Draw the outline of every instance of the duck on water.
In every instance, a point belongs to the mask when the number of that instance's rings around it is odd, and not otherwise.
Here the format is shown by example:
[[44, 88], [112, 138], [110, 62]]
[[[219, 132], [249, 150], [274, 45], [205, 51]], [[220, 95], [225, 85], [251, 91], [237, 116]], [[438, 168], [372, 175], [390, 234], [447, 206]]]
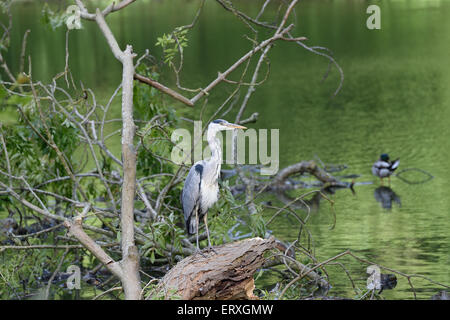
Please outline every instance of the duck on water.
[[381, 154], [379, 159], [374, 163], [372, 167], [372, 174], [380, 178], [381, 184], [382, 186], [383, 184], [383, 179], [387, 177], [389, 181], [389, 186], [390, 184], [390, 177], [398, 167], [400, 163], [400, 161], [401, 160], [397, 159], [391, 162], [388, 154], [384, 153], [385, 154]]

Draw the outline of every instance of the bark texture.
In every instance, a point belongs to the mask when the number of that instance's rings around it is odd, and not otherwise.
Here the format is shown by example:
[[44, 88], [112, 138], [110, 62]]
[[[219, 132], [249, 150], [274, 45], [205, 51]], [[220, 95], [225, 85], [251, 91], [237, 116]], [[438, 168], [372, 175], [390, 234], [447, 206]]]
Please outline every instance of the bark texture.
[[194, 254], [181, 261], [164, 276], [159, 286], [159, 291], [167, 292], [166, 299], [171, 297], [168, 295], [174, 294], [186, 300], [202, 299], [215, 300], [244, 299], [259, 299], [253, 294], [254, 284], [253, 276], [256, 270], [261, 267], [265, 260], [263, 255], [265, 251], [275, 248], [275, 239], [272, 237], [268, 239], [253, 238], [214, 247], [215, 252], [211, 251]]

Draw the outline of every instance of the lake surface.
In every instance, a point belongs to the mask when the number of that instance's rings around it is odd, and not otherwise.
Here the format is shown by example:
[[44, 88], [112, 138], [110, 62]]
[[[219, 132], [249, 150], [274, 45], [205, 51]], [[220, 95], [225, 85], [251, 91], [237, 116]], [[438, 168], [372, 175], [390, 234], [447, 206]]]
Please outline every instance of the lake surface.
[[[348, 168], [336, 175], [358, 174], [355, 196], [348, 190], [339, 190], [330, 197], [334, 200], [337, 219], [335, 229], [329, 230], [333, 220], [329, 203], [322, 201], [318, 210], [312, 213], [308, 226], [314, 241], [316, 257], [322, 261], [349, 249], [361, 257], [408, 274], [420, 274], [441, 283], [450, 284], [450, 174], [449, 170], [450, 144], [448, 140], [450, 131], [450, 1], [381, 1], [381, 30], [368, 30], [365, 24], [367, 3], [363, 1], [303, 1], [296, 7], [297, 26], [293, 34], [308, 37], [308, 44], [329, 47], [346, 75], [343, 88], [336, 98], [329, 99], [338, 85], [339, 75], [334, 67], [325, 81], [321, 81], [329, 62], [291, 43], [277, 43], [270, 54], [271, 66], [269, 79], [258, 88], [250, 100], [244, 118], [255, 112], [261, 113], [258, 122], [249, 126], [256, 128], [280, 128], [280, 167], [318, 157], [325, 163], [345, 164]], [[189, 34], [189, 46], [185, 51], [185, 67], [182, 79], [183, 85], [193, 88], [204, 86], [249, 49], [251, 44], [241, 34], [251, 35], [244, 25], [214, 2], [208, 1], [196, 28]], [[191, 22], [199, 1], [142, 1], [106, 18], [122, 47], [127, 43], [132, 44], [135, 52], [142, 54], [147, 47], [155, 57], [161, 57], [161, 49], [154, 46], [158, 36]], [[30, 3], [21, 3], [14, 6], [15, 24], [12, 34], [12, 47], [6, 56], [16, 70], [22, 37], [26, 29], [32, 28], [28, 44], [32, 55], [34, 78], [45, 80], [64, 69], [65, 30], [50, 31], [39, 24], [40, 7]], [[121, 65], [114, 59], [97, 27], [93, 23], [83, 22], [84, 29], [70, 32], [70, 64], [76, 78], [106, 98], [120, 82]], [[392, 177], [391, 190], [379, 189], [379, 181], [371, 175], [371, 166], [381, 153], [389, 153], [392, 158], [402, 158], [399, 170], [416, 167], [433, 175], [434, 179], [422, 184], [409, 184], [396, 177]], [[331, 266], [327, 269], [333, 282], [332, 295], [353, 296], [354, 292], [344, 272], [339, 267]], [[294, 241], [299, 227], [287, 217], [281, 216], [271, 225], [274, 234], [285, 241]], [[385, 290], [382, 295], [389, 299], [412, 299], [413, 295], [406, 279], [398, 276], [398, 286], [393, 290]], [[418, 298], [427, 299], [443, 288], [418, 278], [412, 278]], [[367, 266], [344, 257], [342, 261], [360, 285], [365, 283]], [[230, 87], [220, 86], [210, 95], [206, 113], [210, 115], [231, 91]], [[395, 192], [397, 202], [393, 201], [391, 209], [383, 208], [376, 195], [392, 196]], [[179, 113], [198, 118], [201, 109], [197, 105], [193, 112], [174, 102]], [[417, 181], [427, 177], [409, 170], [402, 177]], [[164, 68], [162, 83], [173, 83], [168, 68]], [[244, 10], [254, 17], [259, 9], [247, 3]], [[225, 118], [233, 121], [235, 112]]]

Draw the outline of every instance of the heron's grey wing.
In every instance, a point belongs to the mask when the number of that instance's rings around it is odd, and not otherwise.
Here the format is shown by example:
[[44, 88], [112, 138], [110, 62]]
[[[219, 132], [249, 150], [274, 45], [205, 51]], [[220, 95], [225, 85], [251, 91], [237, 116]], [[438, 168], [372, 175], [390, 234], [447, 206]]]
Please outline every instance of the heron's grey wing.
[[191, 233], [190, 226], [190, 219], [194, 213], [193, 212], [200, 198], [200, 189], [201, 177], [203, 170], [203, 166], [200, 162], [192, 166], [185, 181], [182, 192], [181, 198], [184, 215], [186, 226], [189, 233]]

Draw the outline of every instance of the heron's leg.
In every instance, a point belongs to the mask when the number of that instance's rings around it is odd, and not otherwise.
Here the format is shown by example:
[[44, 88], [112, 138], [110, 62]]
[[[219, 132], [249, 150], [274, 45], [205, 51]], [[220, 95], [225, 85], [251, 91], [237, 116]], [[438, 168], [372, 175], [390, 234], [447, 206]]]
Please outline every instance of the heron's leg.
[[207, 212], [206, 212], [203, 218], [206, 229], [208, 242], [208, 246], [211, 247], [212, 247], [211, 244], [210, 238], [209, 231], [207, 223]]
[[207, 212], [206, 212], [203, 218], [204, 220], [205, 225], [207, 234], [208, 244], [208, 249], [211, 250], [216, 253], [216, 252], [213, 248], [211, 244], [209, 232], [207, 221]]
[[383, 178], [380, 177], [380, 183], [382, 187], [383, 185]]
[[198, 210], [195, 210], [196, 214], [196, 240], [197, 250], [200, 251], [199, 244], [199, 223]]
[[388, 178], [389, 187], [391, 184], [390, 175]]

